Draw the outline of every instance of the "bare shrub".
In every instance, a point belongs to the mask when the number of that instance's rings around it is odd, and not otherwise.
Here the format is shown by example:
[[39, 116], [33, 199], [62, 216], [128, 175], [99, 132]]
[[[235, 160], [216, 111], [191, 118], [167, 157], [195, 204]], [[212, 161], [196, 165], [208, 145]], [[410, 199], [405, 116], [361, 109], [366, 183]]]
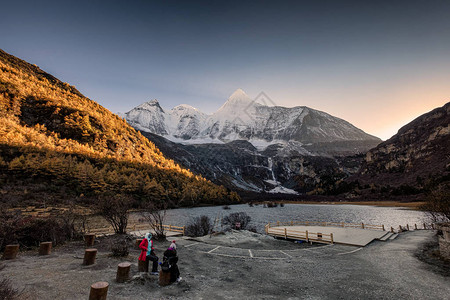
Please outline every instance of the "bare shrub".
[[64, 243], [64, 242], [81, 236], [81, 234], [76, 231], [75, 227], [65, 216], [41, 218], [23, 216], [20, 212], [15, 212], [4, 209], [0, 211], [0, 250], [3, 250], [7, 244], [18, 243], [23, 247], [31, 247], [38, 246], [40, 242], [48, 241], [52, 241], [54, 246]]
[[204, 236], [211, 233], [213, 228], [213, 225], [210, 218], [208, 216], [202, 215], [202, 216], [194, 218], [190, 223], [186, 225], [185, 232], [186, 235], [192, 237], [197, 237]]
[[126, 239], [119, 239], [121, 240], [114, 241], [111, 247], [112, 255], [116, 257], [123, 257], [128, 256], [129, 252], [128, 243]]
[[65, 232], [69, 240], [82, 239], [86, 231], [87, 215], [80, 213], [75, 213], [74, 206], [75, 205], [69, 204], [69, 209], [58, 216], [60, 222], [60, 226], [61, 230]]
[[121, 234], [126, 233], [127, 223], [128, 225], [129, 210], [131, 209], [133, 202], [131, 197], [126, 195], [116, 195], [118, 196], [106, 197], [99, 197], [96, 208], [98, 213], [102, 216], [110, 223], [114, 230], [116, 234]]
[[443, 184], [428, 194], [426, 202], [421, 208], [427, 212], [433, 222], [450, 222], [450, 184]]
[[19, 231], [18, 229], [22, 227], [25, 221], [24, 217], [18, 212], [13, 212], [7, 211], [5, 207], [0, 207], [0, 250], [3, 250], [7, 244], [17, 243], [19, 239], [19, 234], [18, 236]]
[[11, 285], [10, 281], [7, 279], [1, 279], [0, 282], [0, 300], [11, 300], [18, 299], [19, 295], [19, 294], [18, 290], [14, 289]]
[[158, 204], [154, 203], [149, 203], [142, 214], [142, 216], [147, 223], [149, 223], [150, 227], [154, 232], [154, 240], [164, 240], [166, 236], [165, 232], [164, 223], [165, 218], [168, 205], [168, 202]]
[[56, 218], [52, 217], [53, 218], [33, 218], [28, 220], [18, 232], [20, 244], [29, 247], [38, 246], [39, 242], [46, 241], [52, 241], [54, 245], [58, 245], [64, 243], [68, 238], [65, 233], [60, 227], [60, 223]]
[[245, 230], [250, 222], [252, 217], [248, 216], [245, 212], [236, 212], [224, 217], [222, 223], [229, 226], [233, 229], [241, 230]]

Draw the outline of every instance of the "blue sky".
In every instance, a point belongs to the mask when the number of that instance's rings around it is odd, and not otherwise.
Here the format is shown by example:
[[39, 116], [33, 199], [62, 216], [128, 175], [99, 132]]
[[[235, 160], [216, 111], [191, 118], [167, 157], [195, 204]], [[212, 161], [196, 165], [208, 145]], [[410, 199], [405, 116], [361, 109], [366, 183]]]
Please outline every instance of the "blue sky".
[[450, 1], [444, 1], [24, 1], [16, 0], [3, 3], [0, 21], [1, 49], [37, 65], [57, 77], [76, 86], [82, 93], [114, 112], [124, 112], [143, 102], [157, 98], [166, 109], [185, 102], [208, 113], [215, 111], [235, 89], [242, 88], [253, 98], [262, 90], [269, 95], [276, 104], [286, 106], [304, 105], [324, 111], [348, 121], [369, 133], [386, 139], [415, 117], [449, 101], [450, 87]]

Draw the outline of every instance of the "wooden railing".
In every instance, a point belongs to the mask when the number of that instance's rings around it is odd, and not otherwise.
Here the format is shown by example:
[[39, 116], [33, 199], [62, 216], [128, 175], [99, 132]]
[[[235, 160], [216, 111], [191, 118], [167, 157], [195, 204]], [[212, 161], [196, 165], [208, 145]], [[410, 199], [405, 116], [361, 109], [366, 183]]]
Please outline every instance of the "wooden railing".
[[[107, 226], [105, 227], [97, 227], [92, 229], [88, 229], [89, 234], [90, 233], [101, 234], [106, 234], [115, 232], [112, 226]], [[183, 226], [179, 226], [162, 224], [165, 231], [175, 232], [180, 233], [183, 235], [185, 234], [185, 227]], [[151, 226], [148, 224], [135, 224], [127, 227], [127, 231], [146, 230], [150, 230]]]
[[182, 233], [184, 236], [185, 232], [185, 226], [166, 225], [164, 224], [163, 226], [166, 231], [167, 231]]
[[326, 233], [322, 233], [296, 230], [292, 229], [288, 229], [287, 227], [282, 228], [276, 227], [269, 227], [266, 224], [266, 233], [273, 236], [280, 237], [287, 239], [305, 240], [307, 242], [315, 242], [333, 244], [334, 242], [333, 237], [333, 233], [328, 234]]
[[383, 230], [384, 232], [385, 228], [384, 225], [378, 225], [359, 223], [332, 222], [305, 221], [296, 221], [282, 222], [278, 221], [276, 222], [269, 223], [265, 226], [268, 226], [270, 228], [276, 226], [322, 226], [331, 227], [354, 228], [371, 229], [375, 230]]

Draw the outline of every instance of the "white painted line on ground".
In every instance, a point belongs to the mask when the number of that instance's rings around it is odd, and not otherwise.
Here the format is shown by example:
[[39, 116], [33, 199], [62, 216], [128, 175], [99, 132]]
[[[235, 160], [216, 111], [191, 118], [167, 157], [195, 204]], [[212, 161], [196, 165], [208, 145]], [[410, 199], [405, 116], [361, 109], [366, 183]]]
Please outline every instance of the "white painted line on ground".
[[199, 244], [200, 243], [194, 243], [186, 245], [183, 247], [188, 247]]
[[[235, 258], [241, 258], [246, 259], [251, 258], [248, 256], [241, 256], [231, 255], [219, 253], [214, 253], [204, 252], [202, 253], [209, 254], [219, 256]], [[284, 260], [287, 258], [282, 258], [276, 257], [278, 258], [264, 257], [250, 257], [252, 258], [250, 259], [255, 259], [272, 260]]]
[[279, 250], [281, 253], [291, 258], [292, 258], [294, 257], [290, 255], [281, 250]]
[[319, 250], [323, 248], [328, 248], [326, 247], [335, 246], [332, 244], [328, 244], [330, 245], [316, 247], [312, 249], [300, 249], [302, 250], [311, 252], [316, 253], [320, 253], [314, 250]]
[[358, 251], [364, 248], [361, 247], [359, 248], [351, 251], [335, 254], [337, 255], [341, 255], [353, 253]]
[[211, 253], [221, 247], [222, 246], [217, 246], [217, 247], [207, 252], [207, 253]]
[[250, 257], [254, 258], [253, 257], [253, 254], [251, 250], [249, 249], [248, 249]]

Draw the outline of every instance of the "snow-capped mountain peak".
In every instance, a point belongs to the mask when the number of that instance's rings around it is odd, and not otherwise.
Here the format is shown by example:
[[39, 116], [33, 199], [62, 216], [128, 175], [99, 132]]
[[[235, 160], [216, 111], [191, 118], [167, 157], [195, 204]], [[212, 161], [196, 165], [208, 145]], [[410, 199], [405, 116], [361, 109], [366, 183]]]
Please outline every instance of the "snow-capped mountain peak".
[[152, 111], [156, 109], [156, 110], [163, 111], [163, 110], [160, 105], [157, 99], [154, 99], [147, 102], [141, 104], [136, 107], [135, 109], [138, 109]]
[[215, 113], [208, 115], [187, 104], [181, 104], [166, 112], [162, 109], [157, 100], [153, 100], [140, 105], [126, 113], [126, 119], [136, 128], [161, 135], [173, 141], [196, 144], [206, 142], [227, 142], [237, 140], [257, 141], [266, 145], [294, 142], [298, 145], [307, 144], [354, 141], [379, 141], [379, 139], [369, 135], [345, 121], [322, 112], [309, 108], [300, 106], [289, 108], [277, 106], [268, 106], [257, 103], [241, 89], [237, 89]]

